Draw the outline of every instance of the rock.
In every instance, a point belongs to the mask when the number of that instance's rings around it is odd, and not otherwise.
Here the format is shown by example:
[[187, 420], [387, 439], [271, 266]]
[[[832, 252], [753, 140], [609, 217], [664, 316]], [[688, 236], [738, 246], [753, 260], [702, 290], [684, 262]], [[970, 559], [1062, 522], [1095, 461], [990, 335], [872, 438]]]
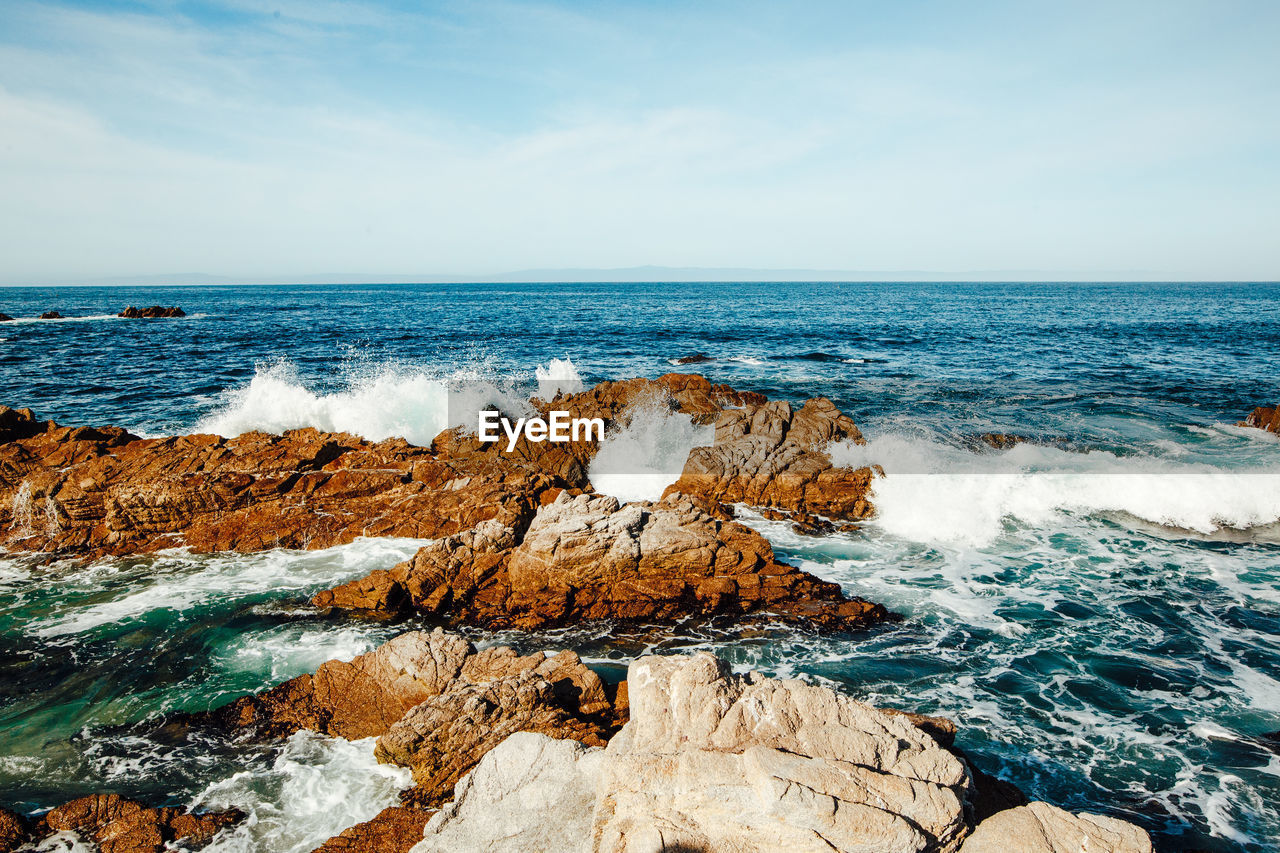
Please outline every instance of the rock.
[[961, 849], [961, 853], [1079, 853], [1152, 853], [1153, 845], [1147, 833], [1138, 826], [1113, 818], [1085, 813], [1075, 815], [1042, 802], [1034, 802], [1028, 805], [1002, 811], [980, 823]]
[[704, 363], [714, 360], [705, 353], [700, 352], [698, 353], [686, 356], [676, 359], [676, 364], [682, 365]]
[[79, 798], [50, 811], [42, 818], [42, 824], [50, 833], [69, 831], [96, 842], [103, 853], [157, 853], [170, 848], [171, 843], [181, 840], [185, 849], [197, 849], [210, 841], [217, 832], [242, 820], [245, 816], [237, 810], [197, 815], [173, 808], [148, 808], [113, 793]]
[[23, 844], [29, 836], [30, 830], [26, 821], [20, 816], [4, 808], [0, 808], [0, 853], [11, 853]]
[[46, 311], [39, 315], [39, 319], [43, 320], [64, 319], [63, 315], [56, 311]]
[[0, 322], [12, 321], [14, 318], [11, 316], [0, 312]]
[[1257, 407], [1242, 421], [1236, 425], [1240, 426], [1253, 427], [1273, 433], [1280, 433], [1280, 407]]
[[414, 853], [527, 853], [531, 851], [556, 851], [560, 853], [590, 852], [592, 817], [595, 801], [595, 787], [604, 751], [530, 732], [514, 733], [486, 755], [458, 784], [453, 801], [442, 808], [427, 824], [422, 842], [413, 848]]
[[979, 436], [979, 441], [988, 447], [999, 450], [1004, 450], [1029, 441], [1027, 437], [1012, 434], [1002, 433], [985, 433]]
[[855, 424], [824, 397], [807, 401], [799, 411], [783, 400], [719, 412], [712, 446], [692, 449], [679, 480], [668, 488], [663, 495], [682, 494], [704, 501], [731, 503], [740, 502], [830, 518], [855, 521], [869, 517], [873, 511], [868, 499], [873, 475], [872, 468], [835, 468], [825, 449], [834, 441], [864, 442]]
[[375, 443], [349, 435], [298, 429], [279, 436], [253, 432], [231, 439], [207, 435], [142, 440], [116, 428], [78, 429], [38, 423], [26, 410], [2, 410], [0, 418], [0, 466], [0, 545], [89, 556], [143, 553], [183, 545], [197, 551], [254, 550], [277, 547], [317, 548], [346, 543], [361, 535], [436, 538], [470, 528], [490, 518], [520, 529], [531, 519], [545, 491], [565, 485], [529, 464], [497, 458], [444, 461], [397, 438]]
[[424, 546], [409, 562], [314, 596], [316, 606], [369, 610], [406, 600], [417, 611], [488, 628], [531, 629], [613, 618], [633, 622], [668, 622], [690, 615], [774, 613], [791, 622], [833, 630], [856, 630], [893, 618], [882, 606], [845, 596], [839, 587], [776, 560], [767, 540], [742, 524], [718, 520], [688, 501], [675, 498], [657, 503], [621, 504], [613, 497], [561, 493], [552, 504], [540, 508], [518, 542], [514, 530], [492, 522]]
[[409, 808], [394, 806], [385, 809], [372, 819], [349, 828], [324, 843], [313, 853], [405, 853], [422, 839], [424, 828], [431, 816], [430, 812]]
[[830, 851], [956, 851], [965, 833], [964, 806], [969, 777], [964, 764], [901, 715], [886, 714], [827, 689], [796, 682], [730, 674], [727, 663], [705, 653], [684, 658], [645, 657], [633, 662], [628, 673], [631, 720], [608, 745], [595, 813], [593, 835], [597, 852], [664, 849]]
[[118, 317], [130, 319], [169, 318], [178, 318], [185, 317], [186, 313], [179, 307], [165, 307], [157, 305], [149, 307], [138, 308], [134, 306], [129, 306], [117, 314]]
[[1265, 748], [1274, 753], [1280, 756], [1280, 731], [1261, 734], [1256, 738], [1257, 742]]

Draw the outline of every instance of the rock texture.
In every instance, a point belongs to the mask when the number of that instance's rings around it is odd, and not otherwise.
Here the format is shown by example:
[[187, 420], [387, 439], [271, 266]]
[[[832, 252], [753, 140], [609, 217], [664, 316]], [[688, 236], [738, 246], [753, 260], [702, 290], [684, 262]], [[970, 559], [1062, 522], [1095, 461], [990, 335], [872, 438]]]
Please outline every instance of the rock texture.
[[122, 318], [133, 319], [166, 318], [179, 318], [187, 316], [184, 310], [177, 306], [167, 307], [156, 305], [148, 307], [139, 308], [134, 306], [128, 306], [116, 315]]
[[4, 808], [0, 808], [0, 853], [10, 853], [15, 850], [25, 842], [29, 835], [29, 828], [25, 820], [20, 816]]
[[742, 614], [767, 611], [787, 620], [828, 629], [857, 630], [892, 617], [882, 606], [845, 596], [839, 587], [776, 560], [766, 539], [743, 525], [715, 518], [689, 501], [674, 498], [657, 503], [621, 504], [613, 497], [563, 494], [539, 510], [519, 541], [514, 531], [492, 522], [427, 545], [409, 562], [319, 594], [312, 600], [317, 606], [364, 610], [394, 610], [406, 607], [479, 626], [531, 629], [597, 619], [662, 622], [689, 615]]
[[854, 422], [826, 398], [816, 398], [798, 409], [781, 400], [721, 411], [715, 423], [715, 439], [711, 446], [692, 449], [679, 480], [667, 489], [665, 495], [680, 493], [710, 503], [742, 503], [843, 520], [861, 520], [873, 514], [868, 497], [874, 472], [871, 468], [852, 469], [834, 466], [825, 449], [834, 441], [864, 442]]
[[1034, 802], [1029, 805], [1003, 811], [982, 822], [964, 843], [961, 853], [1092, 853], [1153, 853], [1153, 846], [1147, 833], [1139, 827], [1121, 820], [1087, 813], [1073, 814], [1042, 802]]
[[413, 853], [505, 853], [509, 851], [554, 851], [561, 853], [590, 850], [591, 820], [604, 751], [567, 740], [555, 740], [544, 735], [529, 732], [513, 734], [485, 756], [456, 788], [454, 799], [432, 817]]
[[422, 839], [425, 826], [431, 817], [431, 813], [417, 809], [396, 806], [385, 809], [371, 820], [351, 827], [322, 844], [314, 853], [405, 853]]
[[631, 721], [609, 745], [594, 818], [593, 838], [598, 852], [672, 849], [766, 851], [955, 851], [965, 835], [964, 803], [970, 781], [964, 764], [901, 715], [886, 714], [824, 688], [750, 675], [733, 676], [724, 662], [706, 653], [686, 658], [645, 657], [633, 662], [628, 675]]
[[60, 319], [65, 319], [58, 311], [47, 311], [39, 314], [39, 319], [43, 320]]
[[48, 812], [30, 834], [32, 838], [39, 839], [56, 832], [71, 832], [96, 843], [102, 853], [159, 853], [172, 848], [172, 843], [181, 842], [183, 849], [197, 849], [205, 845], [222, 829], [240, 821], [245, 815], [235, 810], [197, 815], [174, 808], [149, 808], [114, 794], [100, 794], [76, 799]]
[[1273, 433], [1280, 434], [1280, 407], [1256, 407], [1244, 420], [1236, 425], [1258, 428]]
[[118, 428], [70, 428], [36, 421], [29, 411], [0, 408], [0, 541], [14, 548], [89, 555], [142, 553], [184, 545], [199, 551], [258, 550], [275, 547], [315, 548], [344, 543], [360, 536], [445, 537], [492, 518], [519, 529], [531, 518], [545, 491], [564, 486], [551, 475], [517, 461], [486, 458], [439, 460], [429, 450], [395, 439], [374, 443], [346, 434], [328, 434], [305, 428], [278, 436], [252, 432], [233, 439], [204, 435], [142, 440]]

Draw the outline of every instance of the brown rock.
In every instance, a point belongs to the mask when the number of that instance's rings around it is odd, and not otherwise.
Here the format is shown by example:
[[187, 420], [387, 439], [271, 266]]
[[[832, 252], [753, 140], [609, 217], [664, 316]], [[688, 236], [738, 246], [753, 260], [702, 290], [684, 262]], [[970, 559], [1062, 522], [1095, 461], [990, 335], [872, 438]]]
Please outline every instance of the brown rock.
[[39, 319], [44, 320], [59, 319], [63, 319], [63, 316], [57, 311], [47, 311], [39, 314]]
[[492, 517], [519, 528], [532, 517], [543, 491], [564, 483], [521, 461], [493, 457], [440, 461], [428, 449], [414, 447], [399, 439], [373, 443], [345, 434], [325, 434], [312, 429], [289, 431], [282, 437], [252, 432], [233, 439], [204, 435], [142, 440], [116, 428], [76, 429], [37, 423], [28, 411], [0, 410], [0, 542], [16, 548], [90, 555], [142, 553], [185, 544], [197, 551], [256, 550], [275, 547], [316, 548], [346, 543], [361, 535], [434, 538], [465, 530]]
[[423, 547], [413, 559], [390, 570], [319, 594], [312, 601], [318, 605], [370, 609], [377, 601], [407, 599], [415, 609], [460, 622], [487, 627], [531, 629], [599, 619], [664, 622], [690, 615], [739, 614], [768, 611], [794, 622], [832, 629], [855, 630], [893, 617], [882, 606], [844, 597], [840, 588], [774, 559], [772, 549], [763, 537], [743, 525], [714, 518], [689, 501], [673, 499], [657, 503], [620, 504], [613, 497], [562, 494], [551, 504], [540, 509], [518, 543], [513, 531], [493, 521]]
[[855, 424], [824, 397], [807, 401], [799, 411], [783, 400], [719, 412], [712, 446], [693, 448], [680, 479], [666, 490], [665, 495], [684, 494], [705, 501], [748, 504], [846, 520], [863, 520], [873, 512], [868, 499], [873, 473], [871, 468], [835, 468], [825, 450], [832, 441], [864, 442]]
[[1280, 407], [1256, 407], [1244, 420], [1236, 425], [1258, 428], [1274, 433], [1280, 433]]
[[207, 843], [218, 831], [243, 819], [244, 815], [237, 810], [199, 815], [194, 815], [175, 808], [148, 808], [114, 794], [102, 794], [79, 798], [52, 810], [44, 816], [43, 824], [51, 832], [71, 831], [96, 842], [104, 853], [161, 853], [170, 842], [182, 841], [186, 848], [197, 848]]
[[0, 808], [0, 853], [11, 853], [24, 843], [29, 836], [30, 832], [27, 822], [20, 816], [4, 808]]
[[431, 817], [431, 811], [396, 806], [385, 809], [369, 821], [351, 827], [322, 844], [314, 853], [405, 853], [422, 839], [424, 827]]

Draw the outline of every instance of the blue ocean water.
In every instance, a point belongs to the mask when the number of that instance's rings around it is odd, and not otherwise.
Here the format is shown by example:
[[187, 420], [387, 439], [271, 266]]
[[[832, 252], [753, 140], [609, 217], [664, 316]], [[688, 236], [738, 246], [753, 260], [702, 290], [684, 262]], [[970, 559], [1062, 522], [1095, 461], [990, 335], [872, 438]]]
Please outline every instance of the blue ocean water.
[[[666, 637], [589, 628], [552, 635], [501, 638], [531, 648], [568, 644], [606, 668], [644, 649], [712, 648], [744, 667], [825, 680], [875, 702], [950, 716], [962, 726], [960, 745], [1038, 799], [1139, 821], [1165, 850], [1259, 851], [1280, 848], [1280, 757], [1261, 735], [1280, 729], [1280, 441], [1263, 432], [1233, 426], [1255, 406], [1280, 400], [1274, 367], [1280, 354], [1280, 284], [756, 283], [550, 284], [0, 290], [0, 312], [24, 319], [55, 309], [70, 319], [0, 323], [0, 400], [69, 424], [117, 424], [145, 434], [312, 425], [429, 441], [441, 418], [437, 379], [465, 377], [533, 383], [535, 367], [568, 357], [585, 382], [685, 370], [785, 400], [828, 395], [857, 420], [869, 444], [832, 450], [846, 462], [882, 464], [875, 520], [856, 533], [811, 538], [747, 514], [784, 557], [906, 615], [905, 623], [853, 642], [775, 630], [749, 640], [705, 627]], [[361, 652], [387, 635], [389, 627], [319, 621], [296, 605], [311, 590], [402, 558], [414, 543], [360, 543], [316, 554], [151, 558], [37, 570], [14, 556], [0, 561], [0, 803], [34, 809], [68, 793], [113, 787], [183, 802], [236, 795], [266, 805], [291, 785], [387, 787], [368, 762], [331, 745], [298, 744], [294, 754], [249, 757], [206, 744], [207, 763], [126, 728], [162, 710], [203, 706], [313, 668], [323, 658]], [[264, 849], [300, 849], [328, 828], [315, 814], [284, 820], [254, 842]], [[112, 316], [127, 304], [182, 305], [184, 320], [124, 321]], [[1007, 432], [1038, 440], [998, 452], [974, 440], [984, 432]], [[672, 362], [698, 353], [708, 360], [682, 367]]]

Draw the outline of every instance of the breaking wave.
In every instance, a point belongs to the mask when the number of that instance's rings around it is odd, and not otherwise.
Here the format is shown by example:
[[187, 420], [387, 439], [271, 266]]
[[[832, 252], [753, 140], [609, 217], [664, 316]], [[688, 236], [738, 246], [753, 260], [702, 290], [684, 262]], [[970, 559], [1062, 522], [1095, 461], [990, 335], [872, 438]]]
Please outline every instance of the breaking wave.
[[671, 412], [665, 405], [655, 404], [638, 406], [627, 425], [607, 436], [588, 469], [589, 479], [598, 492], [614, 496], [622, 501], [657, 500], [668, 485], [679, 479], [690, 451], [695, 447], [709, 445], [714, 437], [714, 426], [695, 426], [689, 415]]
[[923, 439], [888, 435], [870, 440], [866, 445], [838, 444], [829, 449], [834, 463], [847, 466], [880, 465], [886, 474], [873, 482], [873, 501], [877, 510], [876, 523], [886, 532], [913, 541], [975, 547], [989, 546], [1013, 523], [1029, 526], [1051, 526], [1059, 515], [1122, 515], [1161, 527], [1207, 535], [1252, 530], [1280, 521], [1280, 466], [1230, 470], [1203, 464], [1184, 464], [1151, 457], [1121, 457], [1105, 451], [1074, 453], [1056, 448], [1022, 444], [1000, 453], [977, 454]]

